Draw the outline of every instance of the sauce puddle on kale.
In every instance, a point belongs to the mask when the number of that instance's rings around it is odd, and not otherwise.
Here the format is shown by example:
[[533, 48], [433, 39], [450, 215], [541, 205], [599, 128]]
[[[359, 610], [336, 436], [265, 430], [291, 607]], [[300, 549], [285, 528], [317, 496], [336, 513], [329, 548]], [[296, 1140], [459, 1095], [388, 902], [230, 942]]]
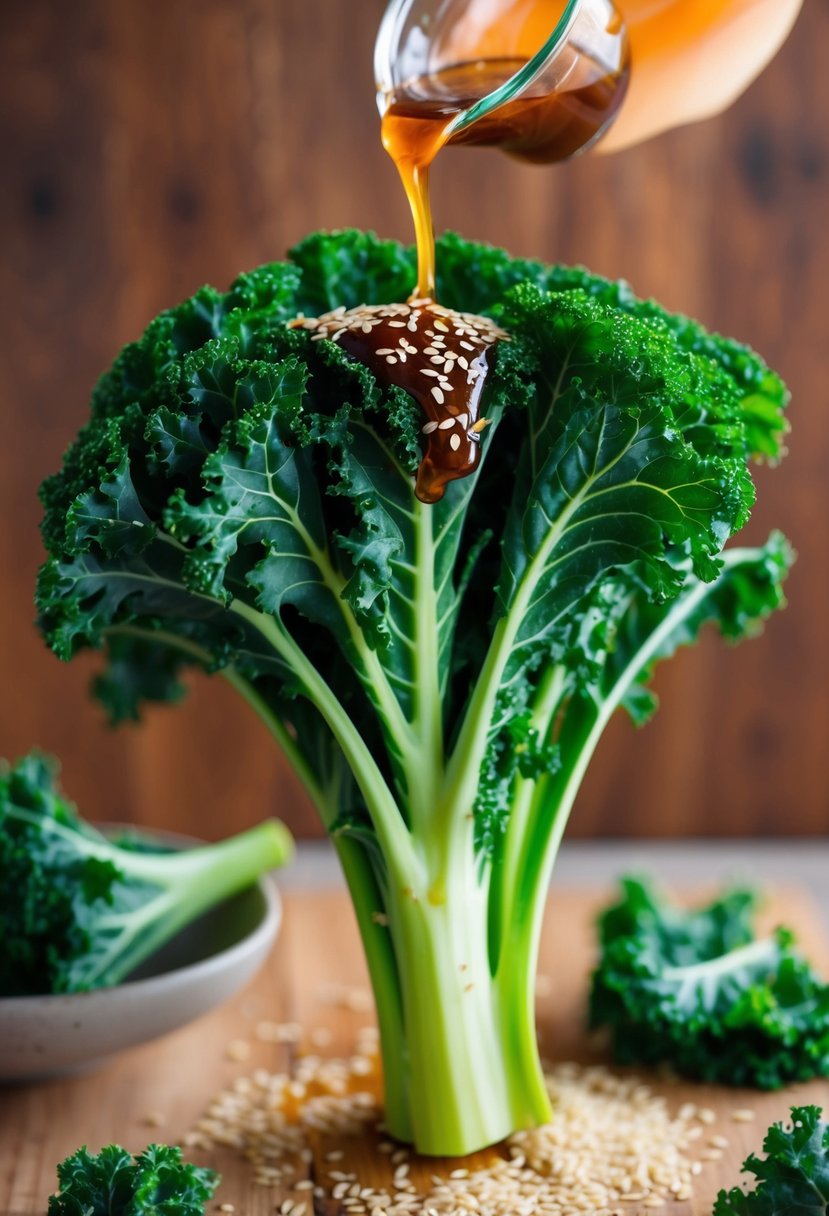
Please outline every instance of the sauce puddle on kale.
[[311, 341], [330, 339], [370, 370], [383, 387], [397, 386], [408, 392], [420, 406], [425, 420], [420, 430], [426, 443], [416, 478], [415, 494], [423, 503], [434, 503], [442, 498], [447, 484], [472, 472], [478, 465], [481, 434], [488, 423], [479, 410], [492, 350], [498, 341], [509, 339], [507, 333], [485, 317], [453, 311], [423, 297], [404, 302], [373, 306], [364, 305], [348, 310], [342, 307], [316, 318], [299, 318], [292, 325], [313, 331]]

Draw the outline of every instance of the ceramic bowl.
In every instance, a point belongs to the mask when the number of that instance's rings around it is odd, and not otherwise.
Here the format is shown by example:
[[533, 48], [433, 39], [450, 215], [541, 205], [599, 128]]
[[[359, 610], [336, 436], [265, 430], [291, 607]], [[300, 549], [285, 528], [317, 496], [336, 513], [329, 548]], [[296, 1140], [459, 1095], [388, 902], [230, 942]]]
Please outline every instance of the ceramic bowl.
[[264, 962], [277, 935], [281, 917], [281, 905], [276, 885], [267, 877], [203, 915], [147, 961], [128, 980], [114, 987], [76, 994], [0, 998], [0, 1081], [33, 1080], [91, 1068], [112, 1054], [171, 1032], [229, 999], [249, 981]]

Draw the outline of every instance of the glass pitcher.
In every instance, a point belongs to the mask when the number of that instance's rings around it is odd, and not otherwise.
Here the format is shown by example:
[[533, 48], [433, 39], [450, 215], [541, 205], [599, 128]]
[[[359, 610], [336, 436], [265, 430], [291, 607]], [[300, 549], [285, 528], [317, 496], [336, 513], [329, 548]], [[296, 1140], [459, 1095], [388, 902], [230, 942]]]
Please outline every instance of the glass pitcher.
[[[618, 100], [580, 151], [601, 139], [600, 150], [612, 150], [643, 141], [667, 129], [711, 116], [727, 108], [763, 69], [789, 34], [803, 0], [616, 0], [619, 13], [601, 0], [452, 0], [391, 0], [378, 33], [375, 52], [375, 70], [381, 114], [417, 82], [422, 90], [454, 64], [501, 62], [516, 68], [492, 88], [472, 97], [455, 113], [445, 142], [499, 143], [497, 133], [489, 139], [479, 125], [474, 139], [469, 129], [518, 99], [571, 89], [578, 81], [577, 71], [620, 73]], [[625, 93], [628, 44], [633, 66], [625, 103], [615, 121]], [[565, 157], [535, 156], [498, 144], [526, 159], [551, 160]]]
[[381, 115], [393, 110], [404, 117], [441, 119], [437, 145], [456, 143], [497, 146], [519, 158], [539, 162], [561, 161], [592, 145], [606, 131], [620, 107], [627, 83], [628, 43], [624, 23], [611, 0], [570, 0], [566, 3], [541, 3], [537, 0], [392, 0], [382, 21], [375, 46], [375, 71]]

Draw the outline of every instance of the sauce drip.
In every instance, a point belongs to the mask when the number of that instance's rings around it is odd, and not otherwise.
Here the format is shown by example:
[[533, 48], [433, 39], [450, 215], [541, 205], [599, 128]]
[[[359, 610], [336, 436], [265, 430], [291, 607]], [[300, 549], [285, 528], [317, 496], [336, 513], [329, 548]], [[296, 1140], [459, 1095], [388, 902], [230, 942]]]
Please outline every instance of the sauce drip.
[[411, 80], [391, 94], [382, 120], [381, 137], [401, 176], [414, 219], [418, 257], [418, 286], [409, 302], [337, 310], [314, 319], [299, 318], [293, 324], [313, 331], [312, 340], [330, 339], [371, 370], [383, 387], [396, 386], [408, 392], [422, 409], [424, 450], [416, 478], [415, 495], [426, 504], [440, 501], [448, 483], [471, 473], [479, 462], [480, 436], [488, 421], [480, 415], [480, 404], [492, 346], [509, 336], [487, 319], [446, 309], [435, 302], [434, 237], [429, 196], [429, 167], [442, 146], [451, 143], [497, 147], [522, 160], [540, 164], [564, 160], [590, 145], [609, 123], [622, 103], [627, 83], [627, 60], [616, 70], [594, 61], [584, 50], [567, 50], [573, 61], [564, 65], [563, 86], [557, 90], [541, 77], [522, 94], [457, 133], [449, 130], [455, 117], [511, 78], [526, 62], [526, 58], [477, 58]]
[[408, 392], [421, 407], [425, 420], [420, 430], [426, 444], [416, 477], [415, 494], [424, 504], [441, 500], [447, 484], [474, 471], [480, 455], [480, 436], [488, 421], [480, 415], [480, 403], [491, 349], [497, 341], [509, 339], [506, 333], [486, 318], [447, 309], [426, 298], [414, 298], [406, 302], [346, 309], [342, 307], [316, 318], [299, 318], [292, 324], [312, 331], [312, 342], [328, 338], [369, 369], [383, 387], [397, 386]]
[[515, 58], [486, 59], [458, 64], [412, 80], [395, 91], [382, 118], [381, 135], [384, 146], [394, 161], [405, 189], [414, 220], [418, 253], [418, 296], [435, 296], [434, 238], [429, 197], [429, 167], [443, 145], [494, 146], [523, 161], [540, 164], [565, 160], [590, 146], [615, 116], [624, 99], [628, 78], [627, 62], [614, 72], [580, 55], [568, 76], [566, 89], [547, 91], [543, 77], [520, 96], [490, 112], [466, 128], [450, 134], [449, 127], [455, 117], [511, 78], [526, 62]]

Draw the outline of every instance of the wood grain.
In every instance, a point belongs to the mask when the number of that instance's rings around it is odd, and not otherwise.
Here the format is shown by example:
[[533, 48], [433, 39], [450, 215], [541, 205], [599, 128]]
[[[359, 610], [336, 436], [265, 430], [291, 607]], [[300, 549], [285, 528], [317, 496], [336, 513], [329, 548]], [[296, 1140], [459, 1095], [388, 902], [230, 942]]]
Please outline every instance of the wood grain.
[[[316, 826], [304, 796], [263, 730], [219, 680], [195, 679], [186, 705], [151, 712], [142, 728], [110, 733], [86, 693], [94, 659], [62, 666], [45, 651], [33, 628], [32, 588], [39, 557], [37, 488], [83, 420], [90, 387], [124, 342], [138, 335], [154, 313], [208, 281], [224, 286], [240, 269], [275, 258], [310, 229], [356, 224], [409, 240], [405, 201], [380, 146], [372, 88], [371, 47], [383, 0], [325, 6], [257, 0], [118, 0], [5, 0], [0, 7], [0, 222], [5, 238], [0, 274], [3, 441], [0, 445], [0, 687], [0, 753], [17, 756], [36, 743], [64, 757], [67, 788], [91, 818], [132, 820], [215, 837], [277, 811], [302, 833]], [[791, 455], [779, 470], [759, 472], [760, 501], [747, 535], [756, 540], [778, 525], [788, 532], [801, 556], [790, 581], [790, 608], [755, 642], [727, 654], [716, 638], [680, 656], [657, 677], [664, 709], [640, 736], [622, 718], [612, 724], [586, 781], [571, 830], [585, 836], [825, 833], [829, 773], [822, 756], [829, 727], [825, 674], [829, 667], [829, 525], [825, 486], [829, 447], [824, 405], [829, 236], [826, 227], [829, 85], [821, 54], [829, 35], [829, 6], [812, 2], [775, 62], [729, 114], [614, 157], [591, 155], [554, 170], [524, 168], [493, 152], [450, 149], [435, 170], [436, 223], [532, 256], [587, 264], [757, 347], [787, 377], [793, 391]]]
[[[91, 1075], [0, 1089], [0, 1210], [10, 1216], [35, 1216], [44, 1210], [46, 1198], [55, 1188], [55, 1164], [83, 1142], [94, 1150], [114, 1140], [137, 1152], [151, 1140], [180, 1141], [192, 1129], [214, 1094], [258, 1069], [289, 1071], [297, 1061], [292, 1049], [259, 1039], [255, 1028], [264, 1019], [329, 1030], [331, 1042], [326, 1052], [348, 1057], [360, 1028], [372, 1022], [369, 1014], [330, 1001], [331, 990], [364, 991], [367, 978], [355, 924], [344, 892], [322, 891], [287, 896], [283, 928], [270, 961], [245, 992], [210, 1015], [164, 1039], [130, 1051]], [[593, 917], [607, 893], [568, 891], [551, 896], [541, 948], [540, 972], [547, 980], [537, 1006], [542, 1052], [551, 1061], [601, 1061], [600, 1050], [586, 1038], [583, 1027], [586, 980], [593, 960]], [[814, 1102], [829, 1109], [829, 1082], [822, 1080], [771, 1095], [684, 1083], [666, 1085], [638, 1070], [675, 1112], [687, 1100], [713, 1109], [719, 1118], [710, 1131], [727, 1136], [730, 1145], [721, 1161], [705, 1164], [691, 1203], [672, 1203], [666, 1210], [677, 1216], [708, 1216], [719, 1187], [736, 1184], [742, 1160], [759, 1145], [766, 1126], [786, 1116], [791, 1103]], [[253, 1185], [253, 1169], [234, 1149], [224, 1148], [207, 1153], [188, 1149], [190, 1158], [219, 1169], [224, 1179], [216, 1203], [229, 1203], [246, 1216], [271, 1216], [290, 1192]], [[783, 920], [796, 929], [803, 948], [819, 968], [829, 967], [829, 953], [813, 906], [801, 891], [772, 892], [765, 917], [766, 927]], [[315, 1159], [310, 1176], [330, 1189], [328, 1151], [342, 1149], [347, 1155], [337, 1168], [356, 1169], [368, 1185], [387, 1184], [390, 1168], [366, 1139], [339, 1140], [321, 1136], [314, 1139]], [[425, 1192], [432, 1174], [458, 1167], [459, 1161], [413, 1160], [411, 1176]], [[733, 1124], [728, 1115], [736, 1108], [752, 1108], [757, 1114], [752, 1124]], [[228, 1045], [240, 1041], [249, 1044], [250, 1055], [242, 1063], [229, 1058]], [[339, 1205], [328, 1200], [317, 1205], [323, 1216], [340, 1216]], [[633, 1203], [624, 1205], [630, 1216], [648, 1216]], [[469, 1164], [489, 1160], [486, 1152]]]

